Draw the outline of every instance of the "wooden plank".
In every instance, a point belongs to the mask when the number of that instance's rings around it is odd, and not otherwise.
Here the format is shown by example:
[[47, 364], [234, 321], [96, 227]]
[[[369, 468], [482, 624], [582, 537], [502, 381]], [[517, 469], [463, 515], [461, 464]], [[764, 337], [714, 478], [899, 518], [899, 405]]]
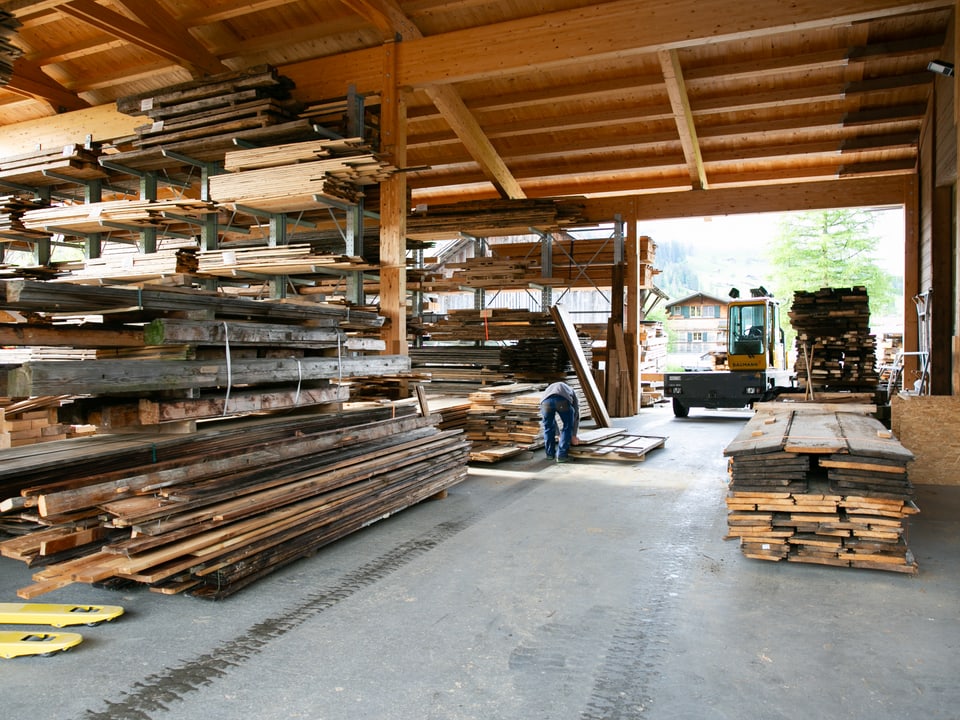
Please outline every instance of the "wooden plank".
[[7, 392], [15, 398], [59, 393], [110, 395], [125, 392], [143, 392], [189, 388], [230, 387], [234, 385], [253, 385], [387, 374], [394, 374], [409, 370], [409, 357], [400, 355], [330, 358], [307, 357], [301, 358], [272, 358], [227, 361], [107, 360], [69, 362], [30, 362], [7, 372]]
[[788, 436], [784, 445], [784, 450], [791, 452], [815, 454], [821, 454], [842, 453], [847, 451], [847, 444], [835, 413], [816, 414], [800, 413], [794, 413], [792, 419]]
[[874, 418], [843, 412], [838, 412], [836, 416], [839, 425], [846, 438], [849, 452], [854, 455], [890, 459], [906, 464], [914, 459], [914, 455], [897, 440], [888, 433], [884, 425]]
[[738, 457], [742, 455], [760, 455], [778, 453], [783, 450], [794, 415], [790, 414], [773, 418], [766, 418], [756, 415], [750, 419], [733, 440], [724, 448], [724, 455], [730, 457]]
[[595, 382], [589, 365], [586, 361], [578, 336], [576, 329], [570, 317], [562, 307], [556, 305], [550, 308], [551, 316], [554, 320], [582, 387], [591, 410], [592, 417], [599, 427], [611, 427], [612, 423], [604, 404], [602, 395]]
[[579, 459], [620, 460], [634, 462], [645, 460], [647, 454], [653, 450], [664, 446], [667, 437], [638, 435], [625, 432], [597, 442], [570, 447], [570, 454]]

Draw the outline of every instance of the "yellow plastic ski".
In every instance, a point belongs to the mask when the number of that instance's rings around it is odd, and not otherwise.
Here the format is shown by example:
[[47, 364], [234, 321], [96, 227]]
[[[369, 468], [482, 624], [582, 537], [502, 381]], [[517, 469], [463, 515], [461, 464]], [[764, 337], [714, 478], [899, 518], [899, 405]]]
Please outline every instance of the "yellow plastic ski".
[[7, 658], [29, 655], [36, 655], [47, 656], [59, 651], [64, 651], [79, 644], [82, 640], [82, 635], [73, 632], [54, 633], [11, 631], [0, 631], [0, 657]]
[[0, 624], [36, 624], [63, 627], [73, 625], [85, 625], [92, 626], [115, 618], [123, 614], [124, 610], [121, 606], [103, 605], [80, 605], [37, 603], [0, 603]]

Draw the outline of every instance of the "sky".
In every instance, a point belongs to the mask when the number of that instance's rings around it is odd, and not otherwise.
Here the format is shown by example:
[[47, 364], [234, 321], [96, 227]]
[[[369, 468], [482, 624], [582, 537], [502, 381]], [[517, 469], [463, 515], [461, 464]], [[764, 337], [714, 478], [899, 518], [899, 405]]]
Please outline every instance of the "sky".
[[[777, 236], [780, 221], [787, 213], [763, 213], [663, 220], [641, 221], [638, 226], [641, 234], [650, 236], [656, 242], [664, 242], [668, 240], [695, 242], [701, 238], [712, 243], [722, 243], [733, 248], [765, 244]], [[904, 213], [903, 208], [875, 210], [878, 220], [874, 228], [879, 240], [876, 257], [881, 267], [898, 276], [903, 276]]]

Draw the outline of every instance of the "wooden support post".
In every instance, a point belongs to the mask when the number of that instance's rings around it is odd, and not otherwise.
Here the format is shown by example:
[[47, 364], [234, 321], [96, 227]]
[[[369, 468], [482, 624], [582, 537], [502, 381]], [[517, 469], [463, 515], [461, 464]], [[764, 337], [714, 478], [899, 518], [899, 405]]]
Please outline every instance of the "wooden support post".
[[[380, 219], [380, 268], [381, 280], [380, 303], [381, 314], [387, 318], [383, 338], [386, 343], [386, 353], [396, 355], [407, 354], [406, 329], [406, 276], [405, 269], [407, 196], [406, 174], [400, 171], [381, 184]], [[397, 55], [395, 42], [388, 42], [383, 45], [383, 88], [381, 98], [381, 154], [397, 168], [406, 167], [406, 105], [397, 82]]]
[[642, 303], [640, 288], [640, 252], [638, 240], [638, 222], [636, 200], [631, 198], [622, 210], [622, 215], [626, 232], [625, 239], [624, 258], [626, 266], [624, 278], [626, 309], [623, 320], [623, 331], [626, 339], [632, 339], [626, 351], [630, 374], [630, 378], [633, 395], [631, 406], [637, 408], [641, 407], [642, 391], [639, 371], [641, 358], [639, 345], [640, 331], [640, 321], [643, 320]]

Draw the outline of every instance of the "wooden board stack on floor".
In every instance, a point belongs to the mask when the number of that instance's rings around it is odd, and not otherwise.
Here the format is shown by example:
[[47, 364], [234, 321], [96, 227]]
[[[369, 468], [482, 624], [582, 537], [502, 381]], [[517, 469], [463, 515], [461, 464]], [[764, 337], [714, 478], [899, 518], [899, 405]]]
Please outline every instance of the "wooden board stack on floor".
[[844, 404], [765, 403], [723, 452], [729, 459], [728, 536], [739, 538], [744, 556], [760, 559], [781, 560], [914, 573], [918, 566], [907, 544], [908, 519], [917, 512], [906, 467], [913, 457], [881, 423], [866, 414], [870, 409]]
[[870, 333], [869, 299], [865, 287], [848, 288], [824, 288], [814, 292], [797, 291], [794, 295], [793, 305], [789, 313], [792, 327], [797, 331], [795, 368], [800, 385], [817, 391], [828, 390], [872, 391], [876, 389], [879, 379], [877, 368], [876, 337]]
[[45, 528], [0, 542], [0, 553], [34, 566], [33, 584], [19, 590], [20, 597], [31, 598], [75, 582], [102, 583], [137, 582], [163, 593], [187, 592], [204, 598], [221, 598], [324, 545], [423, 500], [437, 495], [466, 478], [467, 444], [460, 431], [439, 431], [434, 425], [435, 418], [411, 415], [385, 418], [382, 411], [237, 422], [186, 436], [157, 436], [102, 440], [75, 446], [73, 453], [57, 443], [61, 457], [74, 457], [69, 471], [51, 455], [40, 463], [8, 456], [0, 472], [0, 488], [9, 477], [24, 489], [2, 507], [34, 516]]

